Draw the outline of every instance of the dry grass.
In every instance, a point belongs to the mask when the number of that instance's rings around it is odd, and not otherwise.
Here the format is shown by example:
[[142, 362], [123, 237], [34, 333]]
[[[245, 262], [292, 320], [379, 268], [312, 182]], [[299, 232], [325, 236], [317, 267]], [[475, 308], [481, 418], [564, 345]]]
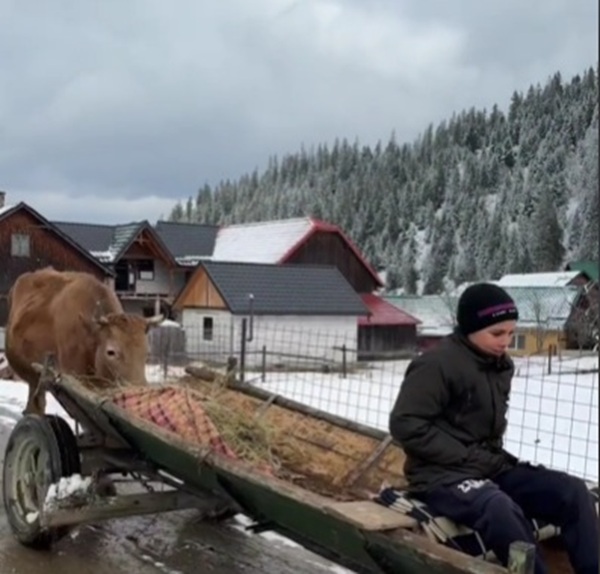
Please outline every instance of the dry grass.
[[271, 465], [278, 476], [317, 492], [341, 499], [351, 499], [356, 497], [351, 491], [357, 489], [377, 492], [384, 481], [399, 485], [404, 484], [402, 472], [404, 455], [398, 447], [390, 445], [380, 458], [351, 489], [347, 487], [348, 478], [353, 472], [378, 446], [378, 440], [338, 426], [323, 420], [272, 404], [257, 418], [264, 401], [228, 388], [221, 382], [209, 382], [191, 377], [182, 377], [180, 383], [199, 392], [203, 399], [203, 405], [224, 439], [240, 457], [252, 463], [265, 462]]

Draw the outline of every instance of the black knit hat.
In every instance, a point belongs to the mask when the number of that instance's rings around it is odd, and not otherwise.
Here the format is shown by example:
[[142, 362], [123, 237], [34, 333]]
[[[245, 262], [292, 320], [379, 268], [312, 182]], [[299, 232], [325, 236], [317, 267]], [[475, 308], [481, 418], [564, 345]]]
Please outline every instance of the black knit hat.
[[478, 331], [499, 322], [518, 319], [518, 310], [513, 300], [505, 290], [495, 284], [485, 283], [478, 283], [470, 286], [464, 290], [458, 301], [457, 320], [460, 331], [465, 335]]

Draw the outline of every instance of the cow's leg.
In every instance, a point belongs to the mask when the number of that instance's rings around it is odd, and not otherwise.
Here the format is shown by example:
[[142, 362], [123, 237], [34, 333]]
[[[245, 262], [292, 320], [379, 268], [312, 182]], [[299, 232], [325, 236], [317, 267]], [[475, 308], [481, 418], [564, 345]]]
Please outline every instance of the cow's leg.
[[46, 392], [40, 386], [39, 375], [36, 374], [27, 380], [28, 388], [28, 394], [27, 403], [23, 414], [35, 414], [41, 416], [45, 415], [46, 405]]
[[33, 399], [33, 404], [34, 412], [42, 417], [45, 413], [46, 409], [46, 391], [43, 389], [38, 387]]
[[28, 394], [26, 406], [23, 412], [24, 415], [31, 414], [38, 414], [36, 410], [37, 405], [36, 404], [36, 397], [35, 395], [37, 387], [37, 383], [28, 382]]

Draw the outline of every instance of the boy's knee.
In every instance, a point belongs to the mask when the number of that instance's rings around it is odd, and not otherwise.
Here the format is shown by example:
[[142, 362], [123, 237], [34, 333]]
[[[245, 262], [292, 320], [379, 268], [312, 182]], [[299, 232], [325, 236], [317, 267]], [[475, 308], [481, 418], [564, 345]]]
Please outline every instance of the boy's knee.
[[500, 517], [505, 517], [513, 515], [517, 515], [520, 517], [524, 517], [523, 509], [509, 496], [503, 492], [499, 492], [488, 501], [487, 508], [488, 512], [492, 515]]
[[516, 502], [503, 492], [499, 491], [489, 498], [484, 508], [480, 522], [486, 522], [496, 528], [500, 525], [504, 525], [507, 529], [512, 530], [517, 526], [520, 528], [527, 520], [521, 507]]

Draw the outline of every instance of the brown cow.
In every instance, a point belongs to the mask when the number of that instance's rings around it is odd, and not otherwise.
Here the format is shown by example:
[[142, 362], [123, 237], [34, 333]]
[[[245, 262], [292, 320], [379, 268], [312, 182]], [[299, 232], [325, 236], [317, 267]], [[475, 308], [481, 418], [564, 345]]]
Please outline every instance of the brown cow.
[[125, 313], [114, 291], [90, 274], [77, 272], [60, 272], [48, 267], [37, 271], [22, 274], [13, 285], [8, 297], [9, 315], [6, 330], [6, 357], [13, 371], [29, 385], [28, 400], [24, 413], [44, 414], [46, 404], [45, 392], [38, 390], [39, 374], [32, 367], [32, 363], [43, 363], [48, 353], [53, 354], [57, 370], [75, 376], [90, 376], [135, 384], [146, 384], [145, 368], [148, 350], [147, 331], [162, 320], [162, 316], [150, 318]]

